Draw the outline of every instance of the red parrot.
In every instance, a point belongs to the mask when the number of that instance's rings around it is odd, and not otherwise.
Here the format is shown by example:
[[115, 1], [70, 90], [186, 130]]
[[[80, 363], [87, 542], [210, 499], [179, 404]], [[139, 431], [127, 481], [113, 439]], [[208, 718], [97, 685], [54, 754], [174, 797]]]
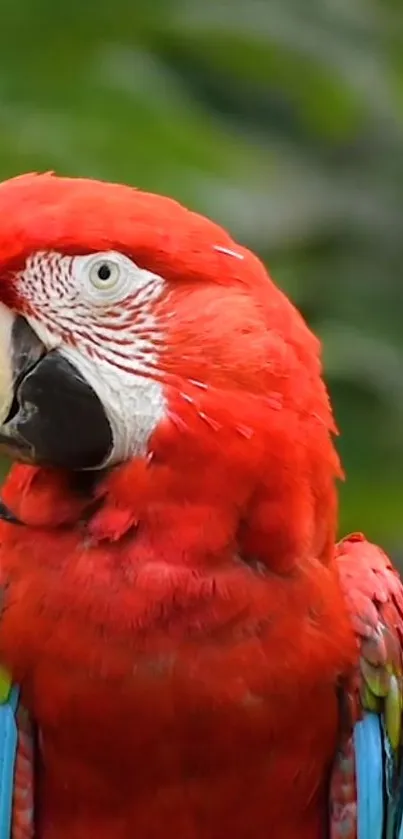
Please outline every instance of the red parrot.
[[215, 224], [168, 199], [120, 185], [45, 175], [24, 175], [0, 184], [0, 448], [17, 462], [3, 486], [0, 529], [0, 663], [20, 692], [11, 833], [3, 832], [0, 839], [193, 839], [368, 839], [397, 837], [400, 823], [403, 596], [401, 581], [382, 551], [356, 534], [335, 547], [338, 479], [342, 471], [332, 442], [336, 429], [322, 373], [319, 344], [294, 306], [270, 279], [261, 261]]

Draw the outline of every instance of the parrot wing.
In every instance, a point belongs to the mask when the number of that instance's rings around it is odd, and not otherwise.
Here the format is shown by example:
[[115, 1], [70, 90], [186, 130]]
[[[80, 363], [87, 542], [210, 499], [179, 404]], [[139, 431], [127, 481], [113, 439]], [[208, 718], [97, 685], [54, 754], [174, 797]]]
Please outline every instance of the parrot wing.
[[330, 790], [330, 839], [403, 839], [402, 813], [403, 807], [403, 757], [401, 743], [403, 695], [402, 665], [403, 659], [403, 585], [401, 579], [388, 558], [380, 548], [368, 542], [362, 534], [352, 534], [335, 547], [341, 582], [352, 618], [360, 649], [360, 663], [354, 684], [342, 685], [340, 691], [342, 729], [340, 735], [340, 746], [333, 769]]
[[35, 739], [33, 727], [27, 713], [19, 701], [19, 689], [12, 685], [7, 673], [0, 666], [0, 839], [34, 839], [34, 743]]

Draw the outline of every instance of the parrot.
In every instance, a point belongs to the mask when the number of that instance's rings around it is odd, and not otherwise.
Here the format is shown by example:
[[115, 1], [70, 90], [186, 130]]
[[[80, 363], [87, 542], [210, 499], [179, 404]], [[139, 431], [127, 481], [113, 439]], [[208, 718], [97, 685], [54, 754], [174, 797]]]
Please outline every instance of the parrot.
[[337, 839], [402, 839], [402, 709], [403, 587], [399, 574], [383, 550], [357, 531], [338, 542], [338, 485], [344, 474], [335, 443], [338, 432], [324, 375], [321, 344], [299, 311], [270, 276], [263, 262], [219, 225], [172, 199], [121, 184], [44, 172], [18, 175], [0, 183], [0, 452], [13, 462], [0, 493], [0, 839]]

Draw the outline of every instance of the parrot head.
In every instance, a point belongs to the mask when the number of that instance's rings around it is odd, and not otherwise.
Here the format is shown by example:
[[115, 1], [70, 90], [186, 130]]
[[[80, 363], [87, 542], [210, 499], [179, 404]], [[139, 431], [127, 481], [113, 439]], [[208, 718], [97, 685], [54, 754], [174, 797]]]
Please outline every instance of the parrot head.
[[110, 470], [132, 461], [169, 465], [171, 472], [181, 476], [183, 502], [191, 487], [208, 485], [217, 498], [226, 496], [239, 523], [254, 518], [254, 534], [281, 509], [304, 523], [304, 541], [327, 542], [320, 522], [326, 505], [334, 509], [333, 482], [340, 469], [331, 440], [334, 425], [326, 389], [322, 381], [319, 344], [296, 309], [270, 279], [262, 263], [246, 249], [236, 244], [222, 228], [171, 200], [121, 185], [46, 175], [23, 175], [0, 184], [0, 448], [17, 461], [76, 472]]

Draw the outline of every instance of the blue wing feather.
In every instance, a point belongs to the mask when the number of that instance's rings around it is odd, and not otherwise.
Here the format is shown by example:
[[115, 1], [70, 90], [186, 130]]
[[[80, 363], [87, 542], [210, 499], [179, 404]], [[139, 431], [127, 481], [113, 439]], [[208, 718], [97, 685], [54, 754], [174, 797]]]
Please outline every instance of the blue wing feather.
[[12, 804], [13, 792], [14, 770], [16, 757], [18, 736], [16, 718], [16, 711], [18, 703], [18, 689], [13, 687], [6, 702], [0, 704], [0, 835], [1, 839], [7, 839], [11, 834]]
[[367, 713], [354, 727], [354, 740], [357, 794], [357, 827], [358, 839], [383, 839], [384, 821], [384, 791], [385, 787], [384, 778], [384, 757], [383, 734], [379, 715], [374, 713]]

